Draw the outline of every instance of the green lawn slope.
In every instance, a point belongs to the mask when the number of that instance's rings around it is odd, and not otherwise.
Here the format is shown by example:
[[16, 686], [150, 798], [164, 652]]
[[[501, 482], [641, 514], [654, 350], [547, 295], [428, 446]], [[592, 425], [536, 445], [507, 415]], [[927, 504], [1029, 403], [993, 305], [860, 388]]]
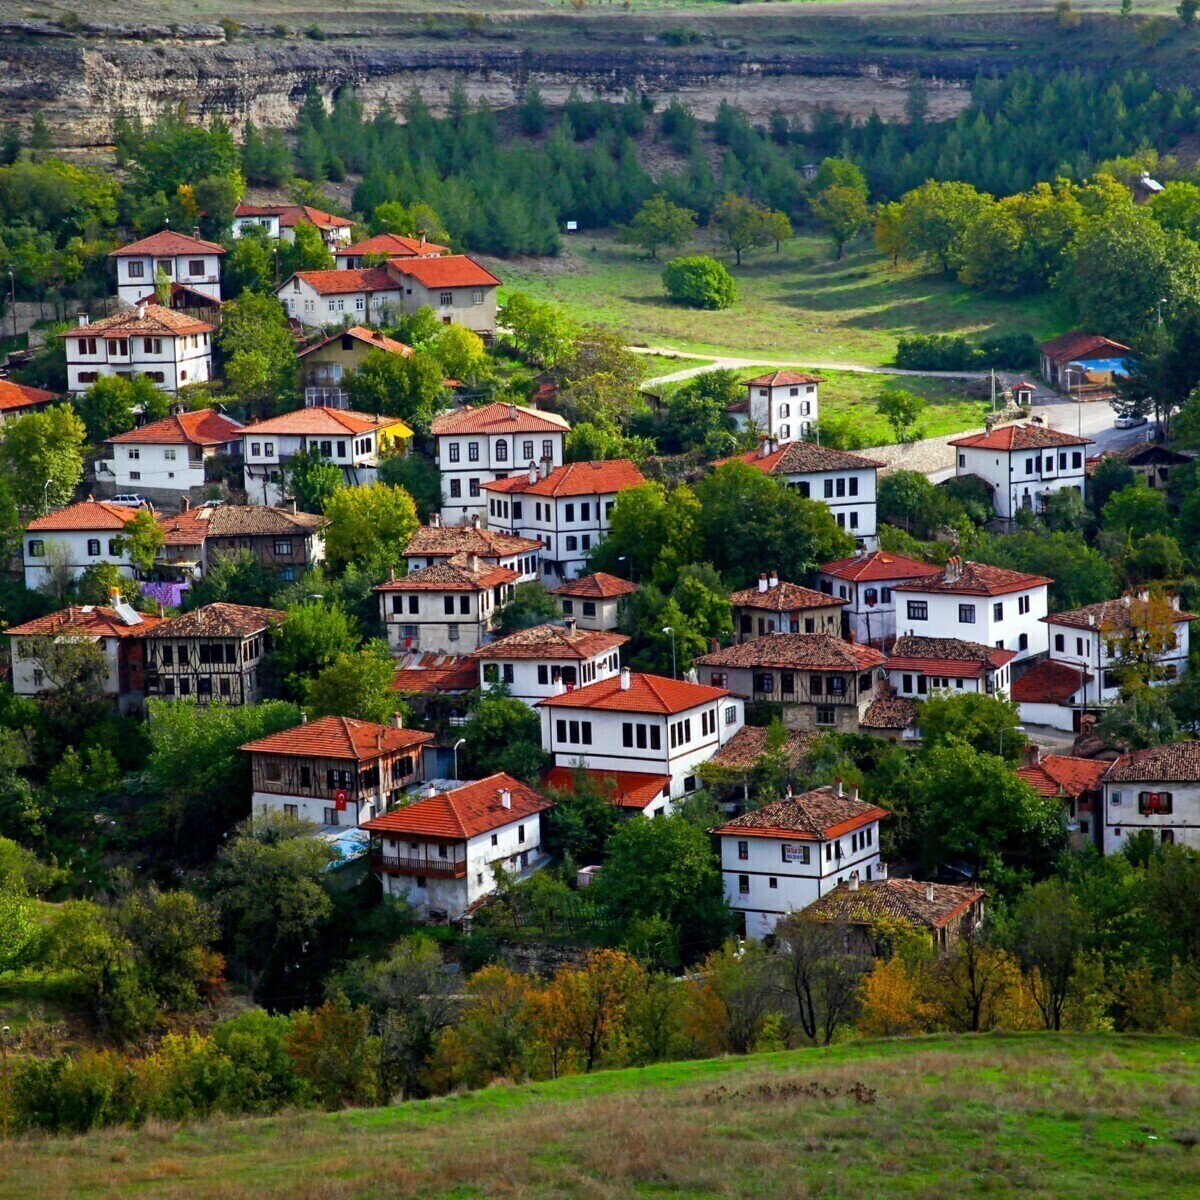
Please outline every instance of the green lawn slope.
[[1025, 1200], [1200, 1196], [1200, 1156], [1190, 1148], [1200, 1128], [1200, 1042], [1173, 1038], [1067, 1034], [918, 1038], [609, 1072], [383, 1109], [219, 1123], [182, 1130], [158, 1126], [57, 1141], [17, 1141], [0, 1153], [0, 1194], [7, 1200], [115, 1197], [325, 1200], [512, 1198], [624, 1200], [637, 1197], [823, 1198], [1020, 1196]]

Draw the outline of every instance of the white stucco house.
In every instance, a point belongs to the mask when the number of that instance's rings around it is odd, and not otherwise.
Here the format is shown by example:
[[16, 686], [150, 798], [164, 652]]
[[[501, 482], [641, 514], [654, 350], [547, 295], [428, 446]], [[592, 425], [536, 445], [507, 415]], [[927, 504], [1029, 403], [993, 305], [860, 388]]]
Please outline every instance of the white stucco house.
[[165, 391], [173, 393], [186, 384], [206, 382], [212, 378], [212, 325], [176, 310], [150, 302], [92, 322], [86, 315], [81, 315], [77, 326], [56, 335], [64, 341], [69, 392], [83, 392], [103, 376], [128, 377], [143, 375]]
[[422, 920], [454, 921], [496, 889], [496, 867], [517, 878], [543, 863], [541, 814], [553, 806], [549, 799], [509, 775], [500, 773], [449, 791], [430, 795], [361, 823], [372, 839], [371, 867], [382, 883], [385, 894], [405, 898]]
[[745, 936], [760, 937], [773, 932], [778, 922], [791, 912], [802, 910], [842, 883], [856, 877], [867, 882], [880, 875], [879, 822], [889, 815], [886, 810], [859, 800], [857, 789], [845, 791], [840, 782], [767, 804], [712, 830], [720, 843], [721, 867], [727, 901], [742, 920]]
[[405, 549], [408, 571], [412, 573], [427, 566], [432, 566], [462, 554], [475, 554], [482, 564], [513, 569], [520, 583], [538, 580], [541, 544], [537, 541], [486, 528], [477, 515], [461, 525], [444, 525], [439, 513], [432, 513], [429, 524], [417, 528]]
[[236, 206], [232, 226], [232, 236], [238, 239], [247, 228], [258, 227], [263, 229], [268, 239], [294, 243], [296, 226], [308, 223], [318, 229], [327, 247], [333, 251], [348, 244], [352, 234], [353, 220], [300, 204], [258, 205], [240, 203]]
[[114, 564], [126, 576], [133, 577], [134, 569], [127, 550], [122, 544], [125, 527], [140, 510], [89, 498], [33, 520], [26, 528], [23, 538], [23, 566], [26, 587], [34, 591], [51, 580], [54, 572], [61, 568], [76, 580], [88, 567], [102, 563]]
[[116, 261], [118, 297], [131, 306], [155, 298], [158, 274], [160, 269], [173, 284], [195, 294], [198, 299], [221, 302], [220, 263], [226, 249], [219, 244], [166, 229], [112, 251], [108, 256]]
[[903, 583], [942, 576], [942, 568], [891, 551], [861, 552], [854, 557], [825, 563], [818, 568], [817, 585], [819, 590], [837, 598], [843, 605], [843, 633], [858, 642], [879, 645], [890, 644], [897, 632], [896, 587]]
[[892, 694], [909, 699], [922, 699], [935, 692], [954, 694], [969, 692], [991, 695], [1007, 694], [1011, 684], [1008, 666], [1016, 656], [1013, 650], [996, 648], [960, 639], [929, 636], [904, 636], [897, 639], [889, 652], [886, 666]]
[[619, 626], [624, 609], [630, 596], [638, 590], [636, 583], [602, 572], [596, 572], [567, 581], [550, 590], [558, 601], [563, 618], [575, 619], [581, 629], [616, 630]]
[[562, 465], [568, 423], [559, 415], [509, 403], [495, 402], [478, 407], [462, 409], [433, 418], [430, 432], [436, 440], [435, 461], [442, 475], [442, 523], [449, 525], [465, 522], [473, 516], [487, 517], [487, 496], [482, 490], [482, 484], [528, 470], [529, 466], [548, 459], [550, 471]]
[[1200, 741], [1193, 740], [1154, 747], [1124, 755], [1111, 765], [1103, 779], [1103, 815], [1101, 837], [1102, 852], [1106, 854], [1121, 850], [1127, 837], [1144, 830], [1150, 831], [1157, 840], [1200, 849]]
[[743, 381], [748, 396], [727, 409], [738, 430], [753, 426], [758, 432], [778, 445], [808, 438], [818, 419], [818, 388], [823, 379], [816, 375], [784, 369]]
[[288, 315], [309, 327], [339, 325], [348, 319], [355, 325], [377, 325], [389, 323], [402, 313], [402, 288], [384, 266], [354, 269], [295, 272], [276, 289], [276, 294]]
[[953, 556], [939, 577], [914, 580], [895, 587], [897, 635], [955, 637], [1015, 652], [1014, 662], [1024, 662], [1045, 654], [1047, 647], [1047, 628], [1043, 620], [1047, 613], [1049, 578], [970, 561]]
[[450, 253], [450, 248], [428, 241], [423, 233], [413, 237], [390, 232], [383, 232], [358, 242], [339, 246], [333, 252], [338, 269], [355, 269], [368, 265], [367, 260], [418, 257], [436, 257]]
[[1063, 490], [1073, 490], [1084, 499], [1086, 483], [1086, 446], [1093, 444], [1091, 439], [1032, 424], [1013, 424], [999, 427], [988, 432], [955, 439], [949, 443], [956, 448], [956, 477], [976, 476], [988, 485], [997, 517], [1012, 521], [1021, 509], [1041, 512], [1048, 496]]
[[402, 289], [404, 311], [410, 312], [429, 306], [444, 324], [458, 324], [488, 338], [495, 334], [496, 324], [498, 278], [470, 256], [449, 254], [440, 256], [408, 255], [389, 259], [387, 269]]

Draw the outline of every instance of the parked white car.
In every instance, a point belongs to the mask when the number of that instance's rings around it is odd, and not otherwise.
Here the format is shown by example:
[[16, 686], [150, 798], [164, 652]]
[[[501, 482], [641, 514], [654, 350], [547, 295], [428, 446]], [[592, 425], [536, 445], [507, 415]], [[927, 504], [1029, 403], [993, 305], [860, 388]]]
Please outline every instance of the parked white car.
[[1128, 429], [1138, 427], [1148, 423], [1148, 417], [1129, 412], [1123, 412], [1118, 414], [1114, 421], [1114, 427], [1120, 429]]

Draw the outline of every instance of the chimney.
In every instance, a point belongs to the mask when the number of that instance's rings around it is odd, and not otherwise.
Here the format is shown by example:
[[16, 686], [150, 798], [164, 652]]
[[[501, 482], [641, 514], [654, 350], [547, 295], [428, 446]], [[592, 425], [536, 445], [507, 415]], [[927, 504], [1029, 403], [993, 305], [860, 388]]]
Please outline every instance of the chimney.
[[859, 890], [859, 876], [857, 871], [853, 871], [850, 876], [848, 883], [848, 887], [850, 891], [855, 891]]
[[200, 240], [200, 229], [197, 225], [193, 227], [192, 235], [196, 240]]
[[419, 247], [422, 251], [425, 247], [426, 243], [426, 234], [423, 229], [420, 233], [419, 243]]
[[111, 606], [115, 607], [120, 600], [120, 588], [113, 586], [115, 587], [110, 588], [110, 598]]
[[765, 573], [760, 573], [758, 584], [758, 589], [759, 593], [766, 593], [769, 587], [768, 578]]
[[136, 314], [139, 321], [145, 319], [146, 315], [146, 309], [145, 305], [139, 305], [136, 310]]
[[185, 495], [181, 497], [180, 504], [180, 513], [190, 511], [190, 499]]
[[769, 579], [769, 586], [773, 589], [779, 587], [779, 578], [777, 572], [771, 571]]
[[551, 457], [544, 455], [540, 461], [540, 472], [542, 480], [548, 478], [553, 468], [553, 462]]
[[376, 750], [383, 750], [383, 736], [382, 732], [377, 731], [376, 736]]
[[78, 325], [81, 327], [87, 327], [90, 322], [90, 316], [85, 312], [80, 312], [77, 314], [78, 320]]
[[538, 469], [536, 463], [530, 463], [528, 470], [528, 480], [531, 485], [537, 482], [538, 476]]
[[1180, 611], [1181, 603], [1180, 597], [1178, 593], [1172, 593], [1170, 596], [1170, 601], [1172, 608], [1176, 611]]
[[435, 512], [430, 515], [430, 527], [435, 528], [441, 528], [441, 520], [440, 513]]
[[626, 691], [630, 689], [631, 685], [631, 673], [629, 667], [623, 667], [620, 672], [620, 690]]
[[575, 617], [569, 617], [564, 619], [564, 626], [568, 635], [573, 636], [576, 634], [577, 622]]
[[1041, 751], [1037, 744], [1031, 742], [1024, 745], [1021, 749], [1021, 765], [1027, 767], [1035, 767], [1039, 765]]
[[403, 729], [403, 714], [397, 711], [392, 713], [391, 718], [391, 728], [398, 730]]
[[761, 458], [768, 457], [771, 451], [770, 448], [770, 441], [769, 437], [764, 436], [760, 437], [759, 456]]
[[470, 523], [473, 530], [479, 530], [481, 527], [481, 523], [479, 514], [472, 514]]
[[289, 509], [292, 515], [296, 515], [298, 511], [297, 503], [296, 499], [292, 497], [289, 503]]
[[308, 715], [306, 711], [302, 709], [301, 711], [300, 720], [301, 725], [306, 725], [308, 722]]
[[395, 582], [396, 578], [395, 569], [394, 565], [389, 568], [389, 582]]
[[880, 880], [885, 881], [888, 879], [888, 864], [881, 861], [877, 864], [877, 875]]
[[785, 797], [788, 801], [793, 799], [793, 789], [790, 784], [786, 786]]
[[834, 784], [834, 795], [840, 798], [844, 795], [842, 780], [840, 777], [835, 777]]
[[429, 782], [425, 790], [426, 798], [432, 798], [437, 794], [437, 790], [433, 782]]
[[511, 793], [509, 789], [502, 787], [499, 791], [499, 800], [503, 809], [511, 809], [512, 805]]
[[859, 798], [859, 790], [857, 786], [852, 786], [850, 790], [849, 796], [851, 800], [857, 802]]
[[468, 554], [467, 559], [468, 570], [473, 574], [477, 573], [479, 570], [479, 555], [473, 552]]
[[509, 418], [512, 422], [518, 420], [517, 406], [513, 403], [508, 403], [509, 414]]
[[849, 643], [853, 644], [855, 640], [855, 631], [852, 625], [847, 630], [845, 640]]
[[932, 903], [934, 900], [935, 886], [932, 882], [927, 882], [925, 885], [925, 898], [927, 902]]

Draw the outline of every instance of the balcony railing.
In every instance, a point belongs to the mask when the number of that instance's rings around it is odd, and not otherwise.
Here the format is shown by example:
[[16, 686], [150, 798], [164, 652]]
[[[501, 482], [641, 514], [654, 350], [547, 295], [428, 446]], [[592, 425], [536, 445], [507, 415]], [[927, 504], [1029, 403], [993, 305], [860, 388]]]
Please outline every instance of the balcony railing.
[[404, 856], [381, 853], [373, 853], [370, 858], [372, 871], [405, 875], [428, 876], [443, 878], [465, 878], [467, 865], [465, 857], [457, 859], [417, 856]]

